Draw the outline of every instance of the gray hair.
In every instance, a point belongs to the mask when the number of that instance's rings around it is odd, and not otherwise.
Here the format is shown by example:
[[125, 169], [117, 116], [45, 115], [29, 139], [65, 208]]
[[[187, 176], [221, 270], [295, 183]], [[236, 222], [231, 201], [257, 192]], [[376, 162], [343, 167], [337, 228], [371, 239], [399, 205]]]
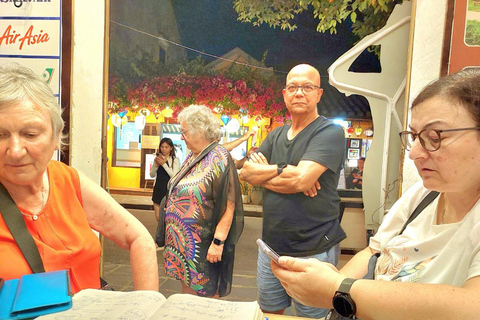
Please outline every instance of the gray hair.
[[62, 118], [62, 111], [59, 106], [57, 100], [48, 84], [39, 76], [30, 69], [22, 66], [17, 63], [10, 63], [4, 66], [0, 66], [0, 111], [28, 100], [32, 102], [50, 115], [53, 134], [54, 139], [58, 138], [61, 146], [62, 144], [62, 131], [64, 127], [64, 122]]
[[205, 139], [212, 141], [218, 140], [221, 136], [220, 124], [218, 119], [212, 112], [209, 108], [203, 105], [190, 105], [181, 111], [178, 116], [178, 121], [181, 123], [186, 123], [191, 131], [198, 133], [202, 133]]

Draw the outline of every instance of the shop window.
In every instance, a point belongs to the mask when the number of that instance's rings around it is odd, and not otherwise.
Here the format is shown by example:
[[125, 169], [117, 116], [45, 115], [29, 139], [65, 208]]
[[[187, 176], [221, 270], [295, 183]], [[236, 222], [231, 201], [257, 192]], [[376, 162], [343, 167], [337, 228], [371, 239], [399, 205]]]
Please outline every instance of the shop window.
[[142, 131], [137, 129], [134, 122], [127, 122], [126, 124], [120, 127], [114, 127], [114, 142], [113, 159], [112, 165], [119, 167], [126, 167], [141, 168], [141, 151]]

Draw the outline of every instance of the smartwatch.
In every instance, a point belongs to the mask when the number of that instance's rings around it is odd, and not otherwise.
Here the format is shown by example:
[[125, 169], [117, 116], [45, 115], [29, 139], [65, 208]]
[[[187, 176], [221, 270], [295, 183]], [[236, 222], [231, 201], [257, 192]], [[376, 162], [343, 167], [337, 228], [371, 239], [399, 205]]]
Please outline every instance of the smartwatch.
[[277, 172], [279, 176], [283, 171], [284, 168], [287, 167], [288, 164], [285, 162], [281, 162], [277, 164]]
[[214, 244], [217, 245], [223, 245], [225, 242], [225, 240], [221, 240], [217, 238], [214, 238], [213, 241]]
[[333, 307], [338, 314], [344, 317], [355, 319], [354, 317], [356, 312], [356, 307], [355, 303], [351, 297], [349, 293], [350, 289], [353, 284], [357, 279], [347, 278], [342, 281], [342, 282], [335, 294], [332, 301], [333, 303]]

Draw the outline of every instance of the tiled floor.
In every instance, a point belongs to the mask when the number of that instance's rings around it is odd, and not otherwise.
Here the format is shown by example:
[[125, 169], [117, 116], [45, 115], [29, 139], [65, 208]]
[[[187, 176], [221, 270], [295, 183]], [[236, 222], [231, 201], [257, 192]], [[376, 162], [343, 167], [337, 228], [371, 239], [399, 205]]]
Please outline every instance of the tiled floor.
[[[232, 291], [225, 299], [233, 301], [255, 301], [258, 297], [256, 283], [256, 273], [257, 247], [255, 240], [261, 236], [261, 230], [262, 218], [258, 217], [251, 217], [247, 216], [245, 219], [245, 227], [236, 248], [236, 252]], [[111, 241], [105, 238], [103, 257], [104, 277], [115, 290], [124, 291], [128, 291], [133, 290], [133, 284], [130, 267], [128, 251], [119, 248]], [[180, 293], [180, 283], [166, 276], [163, 271], [163, 251], [159, 250], [157, 253], [159, 264], [159, 274], [160, 292], [167, 297], [175, 293]], [[153, 210], [144, 210], [128, 209], [134, 215], [145, 225], [153, 236], [156, 226], [156, 221], [154, 215]], [[121, 203], [127, 203], [139, 205], [146, 205], [150, 203], [149, 197], [130, 196], [120, 195], [112, 195]], [[341, 266], [351, 257], [342, 254], [339, 265]], [[293, 308], [288, 308], [286, 314], [295, 316]]]

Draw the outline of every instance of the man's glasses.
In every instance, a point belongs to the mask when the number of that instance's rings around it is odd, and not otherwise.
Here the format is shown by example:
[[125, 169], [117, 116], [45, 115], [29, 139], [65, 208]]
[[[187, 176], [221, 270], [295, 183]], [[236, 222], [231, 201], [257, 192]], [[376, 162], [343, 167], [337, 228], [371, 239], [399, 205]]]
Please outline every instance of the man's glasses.
[[313, 92], [314, 90], [319, 89], [320, 89], [320, 87], [315, 85], [309, 84], [301, 86], [297, 85], [287, 85], [285, 88], [286, 92], [291, 95], [296, 93], [298, 89], [301, 89], [304, 94], [308, 94]]
[[417, 133], [409, 131], [404, 131], [399, 133], [400, 137], [403, 147], [407, 150], [411, 149], [417, 137], [418, 137], [423, 148], [428, 151], [431, 152], [438, 150], [441, 146], [441, 133], [444, 132], [462, 131], [469, 130], [480, 130], [480, 127], [470, 127], [466, 128], [461, 128], [441, 130], [431, 129], [425, 129]]

